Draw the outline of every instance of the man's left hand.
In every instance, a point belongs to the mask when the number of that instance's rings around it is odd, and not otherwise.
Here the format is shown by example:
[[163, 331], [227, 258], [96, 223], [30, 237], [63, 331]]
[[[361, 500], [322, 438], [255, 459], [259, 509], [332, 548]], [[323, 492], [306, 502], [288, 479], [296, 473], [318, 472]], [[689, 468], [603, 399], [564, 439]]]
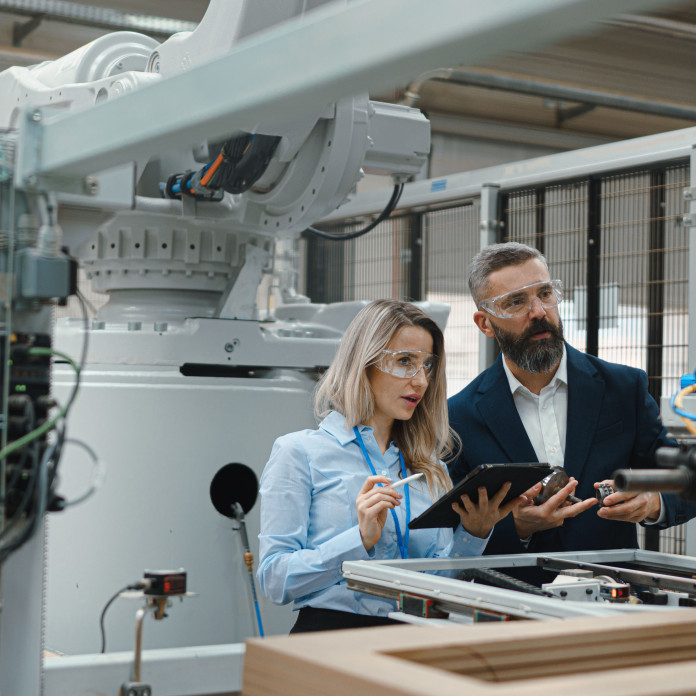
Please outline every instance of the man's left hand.
[[[654, 522], [659, 518], [661, 510], [660, 494], [656, 492], [636, 492], [616, 491], [604, 498], [604, 506], [597, 509], [597, 515], [604, 519], [637, 523], [645, 521]], [[609, 484], [614, 486], [614, 480], [605, 480], [594, 484], [595, 490], [602, 484]]]

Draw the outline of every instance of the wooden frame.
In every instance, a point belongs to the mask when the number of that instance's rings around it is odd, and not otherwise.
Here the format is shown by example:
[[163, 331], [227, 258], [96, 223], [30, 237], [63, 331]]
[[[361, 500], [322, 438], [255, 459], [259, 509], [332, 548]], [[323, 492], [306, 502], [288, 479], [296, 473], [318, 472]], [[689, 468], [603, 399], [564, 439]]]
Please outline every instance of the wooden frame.
[[427, 694], [446, 696], [538, 696], [541, 692], [575, 696], [610, 694], [614, 696], [676, 696], [696, 693], [696, 610], [685, 609], [668, 611], [646, 611], [603, 618], [583, 618], [541, 622], [523, 621], [440, 627], [400, 626], [315, 633], [250, 640], [247, 644], [243, 678], [243, 695], [326, 696], [411, 696]]

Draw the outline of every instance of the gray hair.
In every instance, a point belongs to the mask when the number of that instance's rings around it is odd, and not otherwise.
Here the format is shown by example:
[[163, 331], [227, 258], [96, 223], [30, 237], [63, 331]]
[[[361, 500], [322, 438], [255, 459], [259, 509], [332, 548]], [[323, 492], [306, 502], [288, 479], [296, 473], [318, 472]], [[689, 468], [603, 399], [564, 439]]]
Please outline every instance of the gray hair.
[[540, 251], [527, 245], [516, 242], [508, 242], [490, 245], [481, 250], [473, 259], [470, 265], [468, 282], [471, 294], [477, 306], [486, 296], [488, 292], [488, 279], [491, 273], [504, 267], [521, 264], [531, 259], [539, 259], [548, 268], [547, 260]]

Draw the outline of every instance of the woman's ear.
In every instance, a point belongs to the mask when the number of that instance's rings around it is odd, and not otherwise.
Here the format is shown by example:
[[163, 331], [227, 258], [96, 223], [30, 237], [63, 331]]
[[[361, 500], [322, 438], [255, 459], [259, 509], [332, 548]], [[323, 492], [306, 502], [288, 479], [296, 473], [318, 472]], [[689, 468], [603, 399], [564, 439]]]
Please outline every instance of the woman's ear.
[[490, 338], [496, 337], [491, 324], [490, 316], [487, 312], [478, 310], [473, 315], [474, 322], [481, 332], [486, 336]]

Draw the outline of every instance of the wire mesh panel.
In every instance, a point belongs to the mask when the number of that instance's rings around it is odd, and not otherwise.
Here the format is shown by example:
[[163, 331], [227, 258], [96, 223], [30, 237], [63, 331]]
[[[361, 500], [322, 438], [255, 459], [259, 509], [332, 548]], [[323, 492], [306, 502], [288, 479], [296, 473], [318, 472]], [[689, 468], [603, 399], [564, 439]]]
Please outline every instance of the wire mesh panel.
[[409, 245], [409, 217], [403, 217], [388, 220], [380, 224], [372, 232], [349, 243], [346, 252], [347, 271], [344, 280], [344, 296], [346, 300], [371, 300], [387, 298], [413, 299], [408, 282], [413, 253]]
[[480, 201], [476, 199], [457, 207], [425, 213], [423, 224], [425, 240], [425, 297], [428, 301], [449, 303], [451, 309], [445, 333], [445, 342], [447, 353], [447, 371], [448, 395], [453, 395], [466, 386], [478, 373], [478, 338], [480, 334], [472, 319], [475, 308], [468, 286], [468, 269], [473, 256], [478, 252], [480, 243], [479, 225], [480, 221]]
[[565, 335], [569, 343], [583, 352], [586, 348], [585, 293], [587, 265], [588, 184], [584, 181], [513, 192], [503, 197], [502, 218], [505, 222], [503, 241], [516, 241], [539, 249], [546, 257], [551, 277], [561, 279], [565, 289], [565, 298], [559, 309]]
[[688, 184], [688, 166], [683, 165], [605, 178], [602, 189], [601, 284], [607, 291], [607, 302], [601, 317], [607, 321], [603, 332], [600, 325], [599, 356], [605, 359], [645, 369], [650, 381], [650, 390], [654, 397], [667, 396], [676, 390], [679, 378], [687, 371], [688, 291], [688, 235], [680, 220], [686, 212], [682, 192]]
[[[354, 300], [372, 300], [386, 298], [414, 299], [419, 293], [410, 291], [411, 265], [415, 261], [410, 239], [411, 217], [397, 217], [384, 221], [366, 235], [347, 241], [329, 240], [313, 236], [307, 237], [307, 293], [313, 302], [330, 302]], [[332, 229], [332, 234], [341, 235], [351, 233], [363, 226], [351, 223]]]
[[[565, 281], [565, 300], [559, 308], [566, 338], [572, 346], [610, 361], [637, 367], [647, 371], [650, 391], [656, 401], [675, 392], [680, 377], [688, 371], [688, 234], [681, 221], [687, 209], [681, 192], [689, 185], [689, 166], [685, 163], [653, 167], [580, 181], [507, 192], [502, 196], [501, 218], [504, 224], [504, 241], [519, 241], [536, 247], [546, 255], [551, 276]], [[661, 532], [659, 542], [661, 551], [683, 554], [685, 545], [683, 526]], [[645, 543], [645, 529], [639, 528], [639, 538]]]

